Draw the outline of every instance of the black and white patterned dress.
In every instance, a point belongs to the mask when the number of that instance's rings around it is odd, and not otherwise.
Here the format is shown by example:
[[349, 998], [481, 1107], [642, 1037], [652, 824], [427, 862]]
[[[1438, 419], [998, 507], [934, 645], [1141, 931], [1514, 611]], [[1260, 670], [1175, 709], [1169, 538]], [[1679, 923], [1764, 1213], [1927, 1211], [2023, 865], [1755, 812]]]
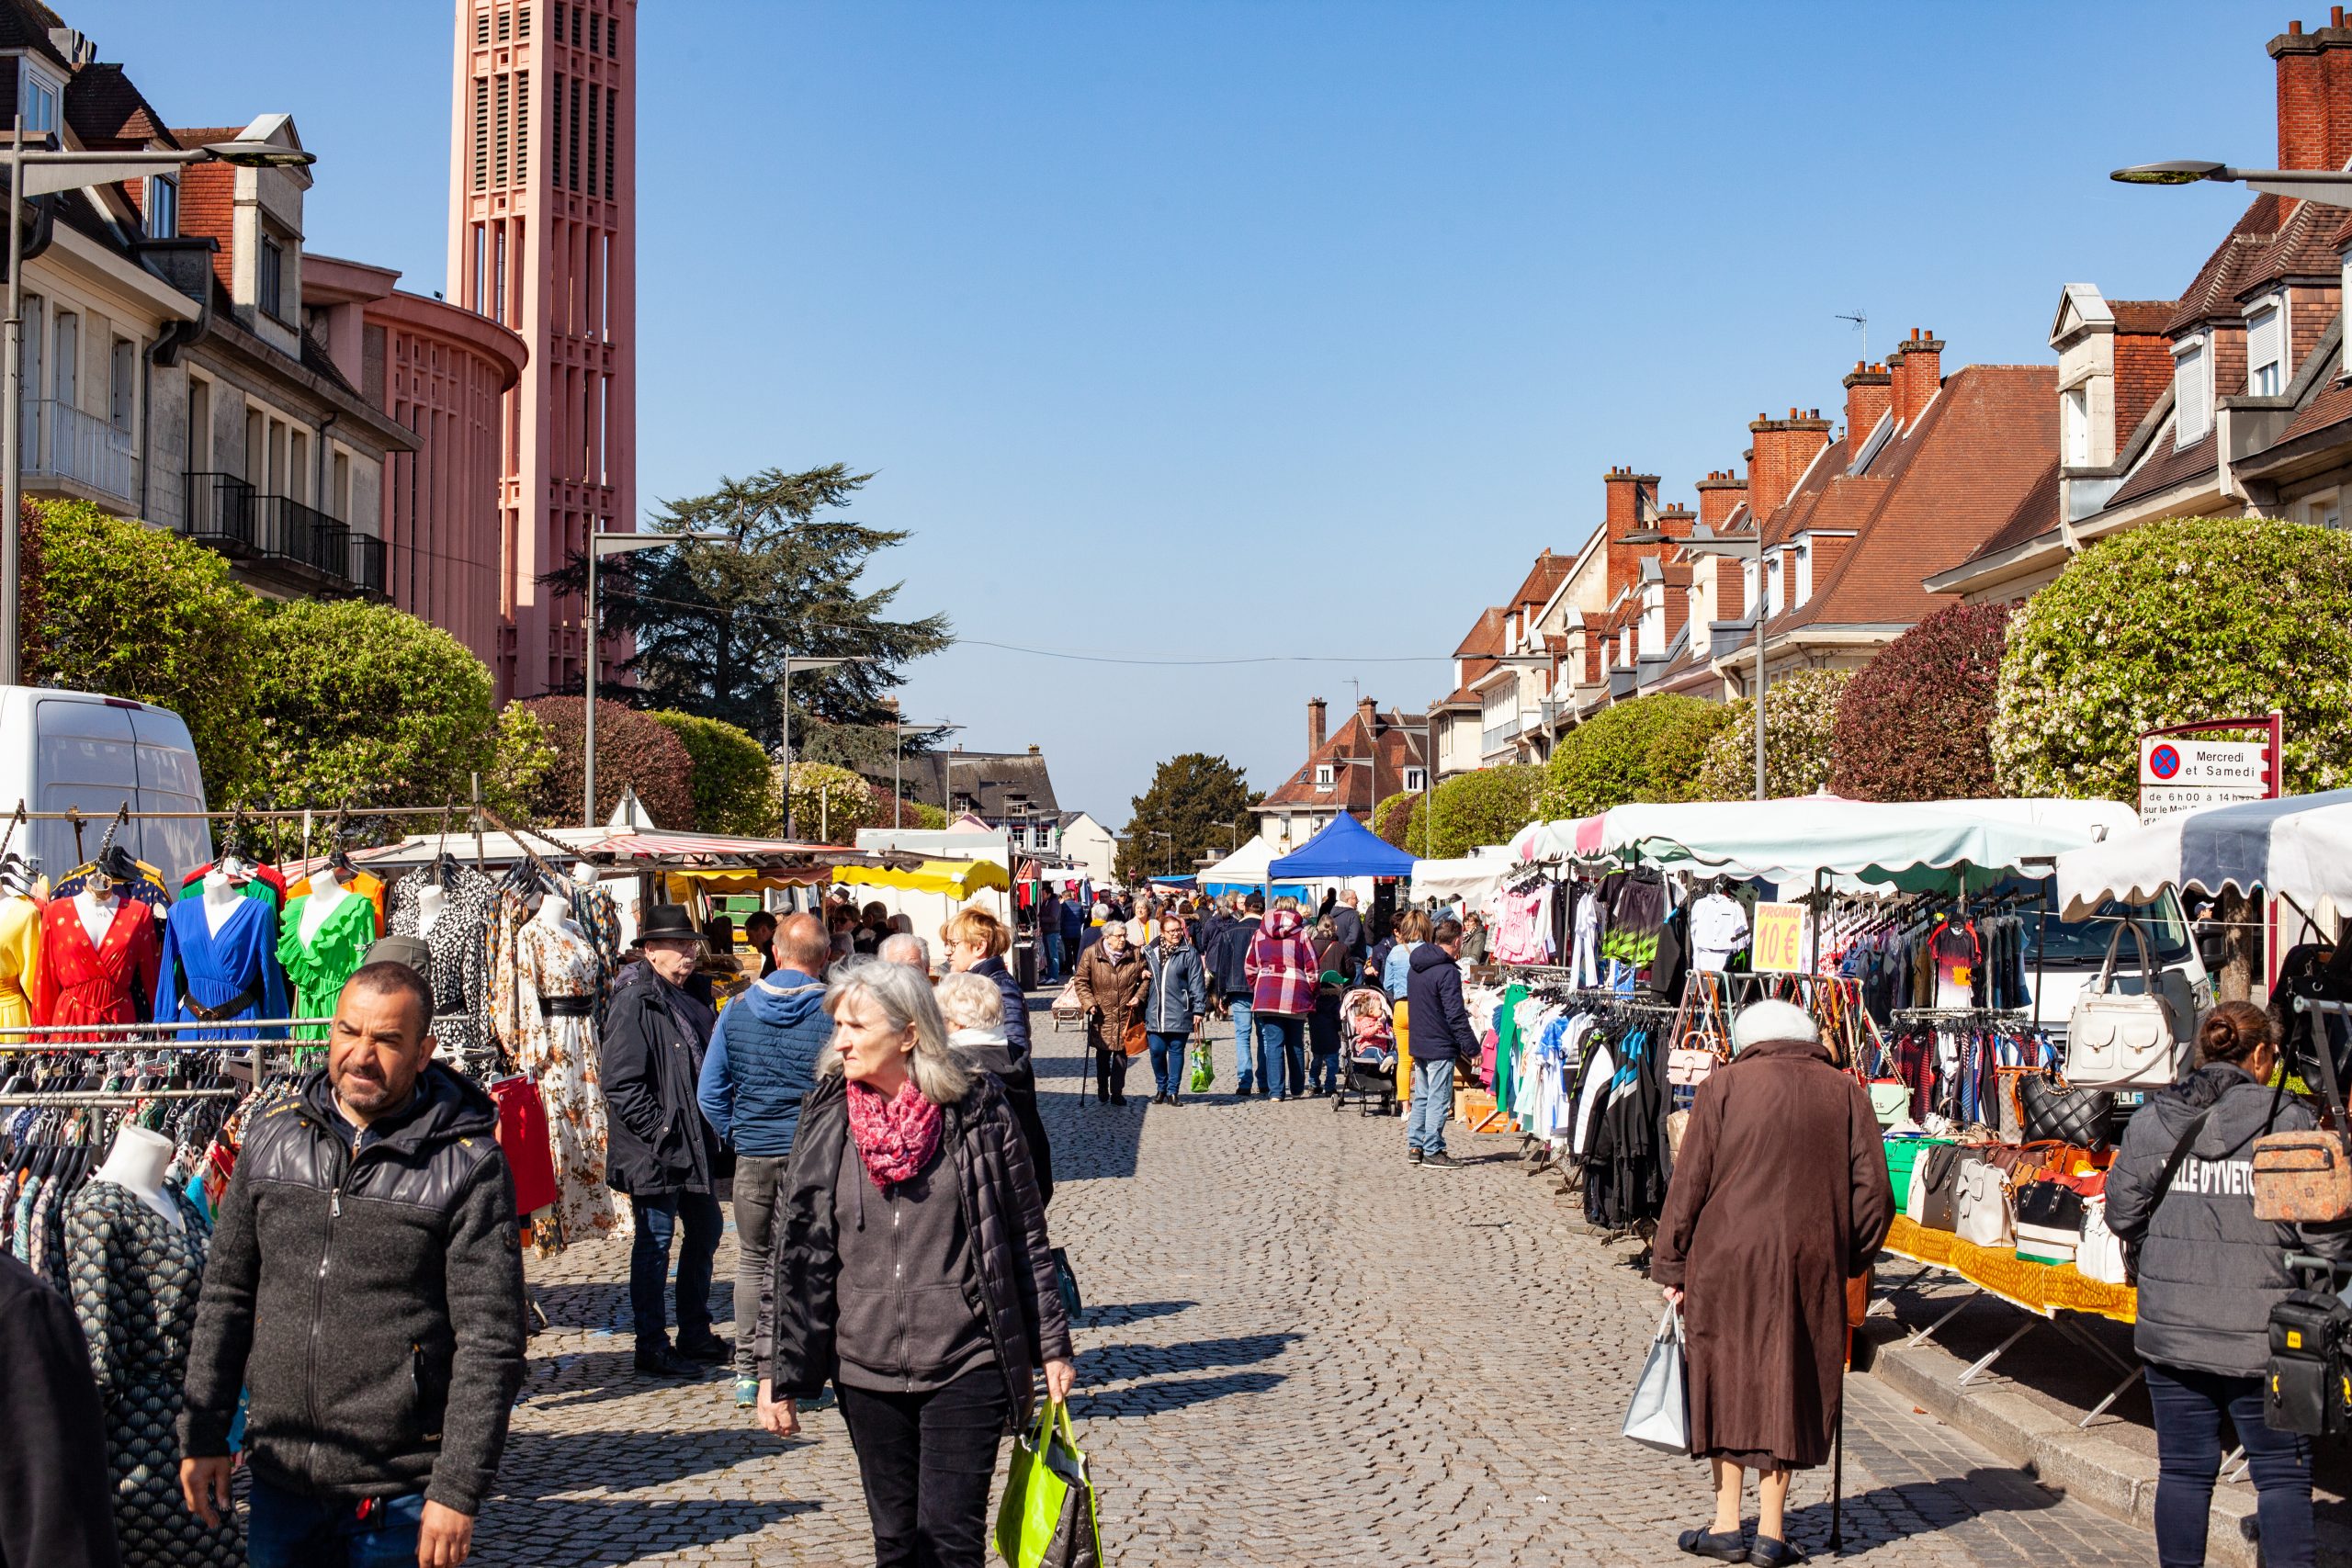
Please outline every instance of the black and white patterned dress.
[[[495, 886], [490, 878], [460, 865], [450, 869], [445, 884], [447, 897], [441, 915], [423, 936], [430, 954], [428, 980], [436, 997], [435, 1029], [440, 1060], [484, 1083], [497, 1075], [497, 1053], [487, 1027], [489, 1010], [487, 947]], [[390, 929], [394, 935], [419, 936], [421, 892], [434, 882], [435, 874], [429, 869], [412, 873], [398, 881], [391, 897]]]
[[117, 1533], [124, 1568], [242, 1568], [246, 1555], [232, 1515], [210, 1529], [186, 1507], [178, 1483], [180, 1449], [176, 1428], [209, 1228], [198, 1213], [173, 1192], [186, 1228], [175, 1226], [136, 1194], [107, 1179], [91, 1179], [71, 1200], [66, 1224], [72, 1295], [104, 1405]]

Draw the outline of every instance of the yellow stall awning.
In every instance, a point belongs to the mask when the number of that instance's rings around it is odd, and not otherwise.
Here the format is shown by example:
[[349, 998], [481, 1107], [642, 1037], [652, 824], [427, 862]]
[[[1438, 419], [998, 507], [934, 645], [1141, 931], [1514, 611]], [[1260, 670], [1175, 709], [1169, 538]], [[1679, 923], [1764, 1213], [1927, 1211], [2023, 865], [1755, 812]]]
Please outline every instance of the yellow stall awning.
[[1010, 878], [1005, 867], [992, 861], [927, 860], [912, 869], [893, 869], [843, 865], [834, 868], [833, 881], [841, 886], [889, 886], [912, 891], [943, 894], [964, 899], [981, 890], [1010, 888]]

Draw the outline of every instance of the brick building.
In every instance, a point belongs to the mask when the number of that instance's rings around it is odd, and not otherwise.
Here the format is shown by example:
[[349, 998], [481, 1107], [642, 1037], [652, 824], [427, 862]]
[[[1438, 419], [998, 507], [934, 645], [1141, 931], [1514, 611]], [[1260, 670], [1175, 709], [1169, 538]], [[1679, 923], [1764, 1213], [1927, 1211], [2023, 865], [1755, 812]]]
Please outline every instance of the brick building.
[[1319, 697], [1308, 700], [1306, 761], [1250, 808], [1258, 822], [1258, 835], [1270, 842], [1278, 855], [1304, 845], [1344, 810], [1367, 824], [1377, 802], [1397, 793], [1419, 793], [1428, 785], [1424, 724], [1393, 709], [1383, 713], [1372, 698], [1362, 698], [1336, 732], [1327, 733], [1328, 703]]

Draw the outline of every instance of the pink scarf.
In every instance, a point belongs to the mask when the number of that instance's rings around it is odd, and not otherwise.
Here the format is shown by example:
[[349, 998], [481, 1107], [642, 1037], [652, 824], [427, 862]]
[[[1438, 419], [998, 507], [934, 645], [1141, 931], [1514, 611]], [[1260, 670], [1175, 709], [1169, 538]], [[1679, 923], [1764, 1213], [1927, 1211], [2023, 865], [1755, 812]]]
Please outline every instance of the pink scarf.
[[888, 1098], [855, 1081], [847, 1085], [847, 1109], [850, 1133], [869, 1176], [880, 1190], [912, 1177], [927, 1164], [939, 1145], [944, 1121], [942, 1109], [929, 1100], [910, 1077], [895, 1098]]

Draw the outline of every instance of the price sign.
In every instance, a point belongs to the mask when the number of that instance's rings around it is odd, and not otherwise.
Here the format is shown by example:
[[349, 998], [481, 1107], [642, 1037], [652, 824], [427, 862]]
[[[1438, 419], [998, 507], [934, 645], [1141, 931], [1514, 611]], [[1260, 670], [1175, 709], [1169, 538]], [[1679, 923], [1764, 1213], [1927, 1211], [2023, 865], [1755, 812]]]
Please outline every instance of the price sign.
[[1759, 973], [1802, 973], [1805, 966], [1804, 955], [1804, 910], [1800, 905], [1781, 903], [1759, 903], [1755, 909], [1751, 951], [1751, 970]]

